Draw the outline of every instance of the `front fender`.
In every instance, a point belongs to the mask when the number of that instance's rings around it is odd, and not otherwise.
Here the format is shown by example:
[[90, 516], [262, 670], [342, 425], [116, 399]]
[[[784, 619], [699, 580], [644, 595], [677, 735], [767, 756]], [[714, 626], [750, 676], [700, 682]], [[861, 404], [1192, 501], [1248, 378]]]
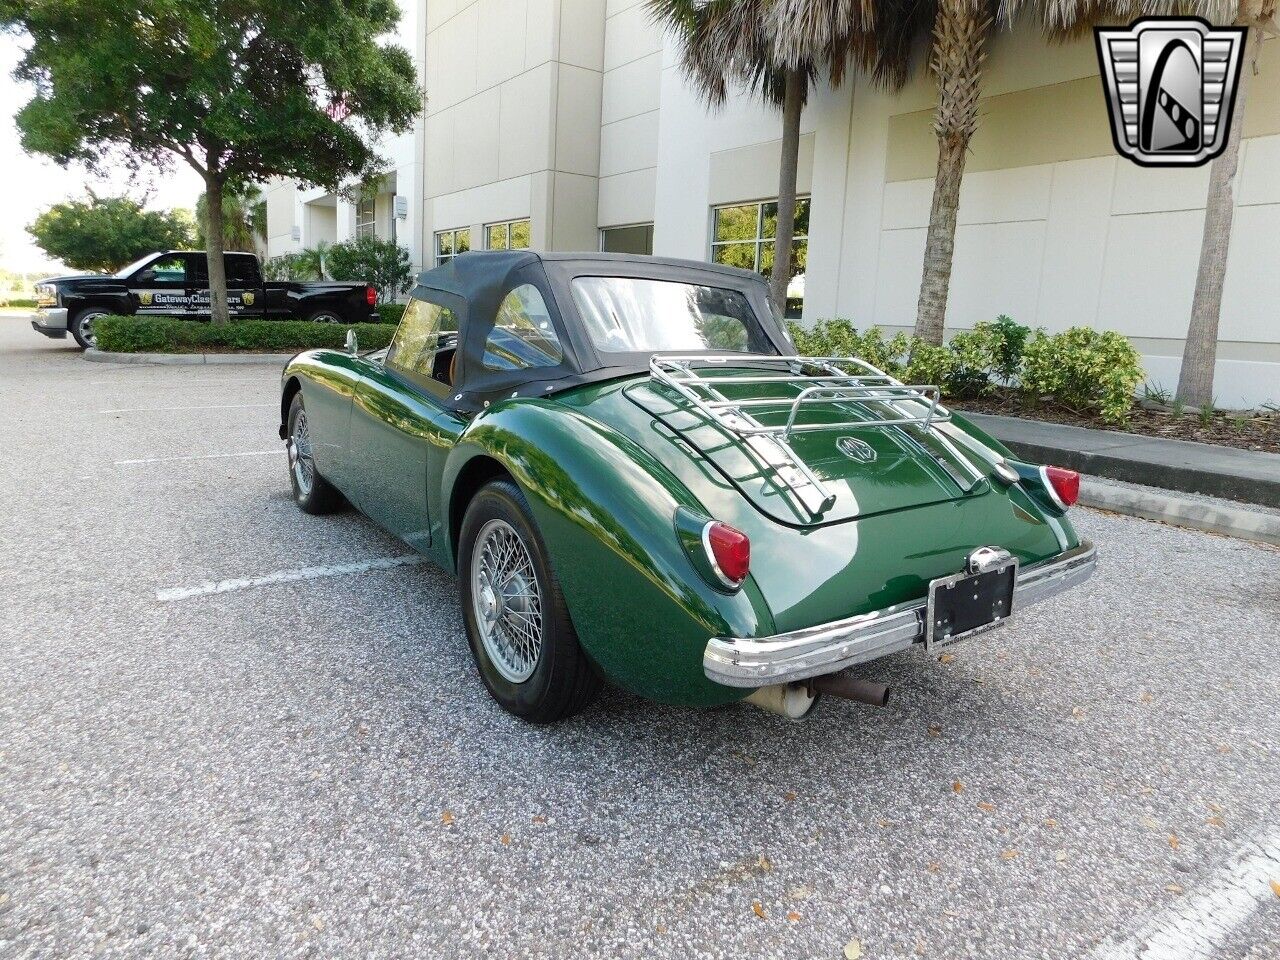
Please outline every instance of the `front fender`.
[[62, 295], [62, 304], [68, 311], [68, 318], [74, 318], [77, 313], [89, 307], [107, 310], [114, 314], [128, 316], [133, 315], [135, 311], [127, 293], [99, 292], [83, 293], [67, 292]]
[[702, 658], [708, 638], [719, 635], [752, 636], [773, 630], [765, 601], [750, 579], [735, 595], [717, 591], [699, 575], [677, 538], [674, 513], [680, 505], [705, 516], [706, 510], [663, 465], [625, 436], [553, 400], [510, 400], [474, 420], [448, 458], [442, 478], [444, 502], [452, 503], [457, 482], [477, 456], [494, 459], [510, 474], [527, 497], [583, 647], [610, 679], [638, 695], [664, 702], [701, 705], [732, 701], [747, 693], [710, 682], [703, 673]]

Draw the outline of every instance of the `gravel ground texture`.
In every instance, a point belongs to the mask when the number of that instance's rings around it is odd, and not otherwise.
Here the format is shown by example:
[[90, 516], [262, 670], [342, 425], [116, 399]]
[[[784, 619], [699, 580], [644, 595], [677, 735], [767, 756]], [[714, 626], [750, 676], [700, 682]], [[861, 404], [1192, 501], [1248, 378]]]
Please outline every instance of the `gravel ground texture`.
[[[577, 719], [536, 729], [504, 714], [483, 691], [461, 631], [454, 577], [429, 566], [404, 566], [163, 602], [158, 592], [302, 567], [401, 556], [408, 550], [355, 513], [309, 518], [291, 504], [276, 425], [278, 380], [273, 369], [85, 364], [69, 342], [45, 341], [20, 321], [0, 319], [0, 520], [0, 957], [252, 957], [775, 958], [905, 957], [1081, 958], [1141, 931], [1192, 918], [1226, 864], [1280, 831], [1280, 550], [1085, 510], [1076, 521], [1104, 558], [1093, 581], [935, 659], [914, 650], [861, 668], [896, 687], [887, 709], [828, 701], [798, 725], [742, 705], [707, 712], [659, 706], [613, 690]], [[1206, 957], [1280, 958], [1280, 895], [1253, 898]]]

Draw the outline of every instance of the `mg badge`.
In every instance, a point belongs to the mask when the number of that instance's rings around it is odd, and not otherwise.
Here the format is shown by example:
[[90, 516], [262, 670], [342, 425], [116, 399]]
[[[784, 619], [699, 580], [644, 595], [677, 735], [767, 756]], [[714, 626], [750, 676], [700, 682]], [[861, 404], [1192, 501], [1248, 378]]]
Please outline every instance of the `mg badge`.
[[1142, 18], [1126, 29], [1094, 28], [1116, 150], [1142, 166], [1198, 166], [1218, 156], [1225, 148], [1243, 56], [1246, 27], [1215, 28], [1201, 18]]
[[877, 458], [877, 453], [868, 443], [855, 437], [845, 436], [838, 439], [836, 443], [837, 449], [844, 455], [850, 459], [862, 463], [873, 463]]
[[247, 291], [242, 294], [242, 304], [247, 307], [253, 305], [255, 301], [255, 293]]

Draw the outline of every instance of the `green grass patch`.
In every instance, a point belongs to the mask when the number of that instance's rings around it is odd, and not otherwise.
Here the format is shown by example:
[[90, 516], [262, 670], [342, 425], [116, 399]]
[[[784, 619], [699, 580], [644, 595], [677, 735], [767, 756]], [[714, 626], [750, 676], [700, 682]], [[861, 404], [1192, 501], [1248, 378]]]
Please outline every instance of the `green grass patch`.
[[20, 298], [15, 298], [6, 300], [0, 301], [0, 307], [7, 307], [13, 309], [36, 309], [38, 305], [36, 299]]
[[305, 321], [235, 320], [225, 325], [214, 325], [207, 322], [157, 317], [134, 317], [112, 316], [95, 320], [94, 327], [98, 349], [105, 352], [144, 353], [266, 352], [295, 353], [302, 350], [320, 348], [344, 349], [347, 329], [355, 329], [361, 350], [379, 349], [388, 345], [396, 328], [390, 324], [370, 323], [349, 325], [318, 323]]

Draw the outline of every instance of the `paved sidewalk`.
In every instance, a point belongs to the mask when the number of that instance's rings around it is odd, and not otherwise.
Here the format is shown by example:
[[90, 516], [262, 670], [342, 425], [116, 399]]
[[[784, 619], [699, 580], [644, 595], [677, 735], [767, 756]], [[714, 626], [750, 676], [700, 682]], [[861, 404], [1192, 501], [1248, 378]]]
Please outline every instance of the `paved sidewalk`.
[[1053, 463], [1095, 476], [1272, 507], [1280, 507], [1280, 455], [1190, 442], [961, 411], [967, 418], [1029, 460], [1042, 463]]

